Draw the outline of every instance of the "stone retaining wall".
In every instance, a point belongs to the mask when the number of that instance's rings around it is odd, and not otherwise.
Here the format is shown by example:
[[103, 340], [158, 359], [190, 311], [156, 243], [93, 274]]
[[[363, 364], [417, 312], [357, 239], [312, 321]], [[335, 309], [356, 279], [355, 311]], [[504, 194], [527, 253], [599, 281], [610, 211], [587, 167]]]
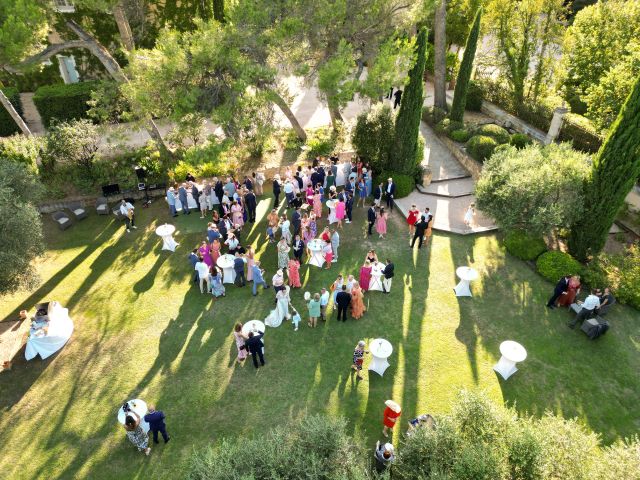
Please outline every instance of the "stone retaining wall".
[[481, 112], [492, 118], [497, 124], [506, 128], [511, 128], [517, 131], [528, 135], [535, 140], [544, 144], [547, 134], [503, 110], [497, 106], [487, 101], [482, 102]]
[[449, 150], [469, 173], [470, 173], [474, 181], [477, 181], [482, 170], [482, 164], [478, 162], [466, 153], [460, 145], [450, 139], [445, 134], [435, 133], [438, 137], [446, 146]]

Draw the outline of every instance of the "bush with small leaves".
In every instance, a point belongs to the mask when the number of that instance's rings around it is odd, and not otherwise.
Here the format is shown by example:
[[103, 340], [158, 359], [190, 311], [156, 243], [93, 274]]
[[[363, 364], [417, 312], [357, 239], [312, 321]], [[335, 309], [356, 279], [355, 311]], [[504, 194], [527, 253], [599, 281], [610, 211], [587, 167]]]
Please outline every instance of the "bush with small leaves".
[[471, 111], [475, 111], [479, 112], [481, 110], [483, 98], [483, 91], [479, 83], [472, 80], [469, 83], [467, 94], [466, 103], [466, 110]]
[[535, 260], [536, 258], [547, 250], [546, 244], [542, 238], [538, 236], [533, 236], [526, 232], [521, 230], [515, 230], [507, 233], [504, 241], [507, 251], [511, 254], [523, 260]]
[[465, 143], [469, 140], [470, 136], [470, 132], [465, 128], [460, 128], [462, 129], [457, 129], [452, 131], [449, 135], [449, 139], [450, 138], [454, 141], [461, 143]]
[[536, 262], [537, 271], [546, 279], [554, 283], [558, 281], [558, 279], [566, 275], [581, 275], [583, 270], [583, 266], [569, 254], [559, 251], [549, 251], [539, 256]]
[[490, 158], [498, 144], [492, 137], [481, 135], [475, 135], [469, 139], [466, 144], [466, 148], [471, 157], [482, 163], [489, 158]]
[[528, 135], [520, 133], [515, 133], [510, 136], [509, 144], [514, 146], [519, 149], [521, 149], [532, 143], [531, 139]]
[[483, 125], [477, 129], [476, 134], [490, 137], [494, 139], [498, 144], [504, 144], [509, 143], [510, 136], [507, 130], [497, 125], [493, 124], [487, 124]]
[[436, 132], [450, 134], [452, 131], [464, 128], [464, 124], [461, 122], [455, 121], [448, 118], [445, 118], [438, 123], [435, 128]]

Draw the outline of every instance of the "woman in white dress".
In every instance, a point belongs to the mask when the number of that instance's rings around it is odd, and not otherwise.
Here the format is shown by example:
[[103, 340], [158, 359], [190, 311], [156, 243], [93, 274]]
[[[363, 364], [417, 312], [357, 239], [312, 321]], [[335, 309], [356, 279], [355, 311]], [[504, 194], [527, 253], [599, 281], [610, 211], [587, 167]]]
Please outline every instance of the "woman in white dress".
[[259, 195], [263, 195], [263, 185], [265, 181], [265, 176], [263, 172], [257, 172], [255, 175], [255, 184], [256, 194]]
[[473, 222], [473, 218], [475, 214], [475, 204], [471, 203], [467, 209], [465, 214], [464, 216], [464, 220], [465, 226], [470, 229]]
[[282, 321], [286, 318], [290, 318], [289, 311], [289, 288], [288, 286], [283, 290], [279, 290], [276, 295], [276, 308], [270, 312], [269, 316], [265, 320], [265, 324], [271, 327], [275, 328], [281, 325]]

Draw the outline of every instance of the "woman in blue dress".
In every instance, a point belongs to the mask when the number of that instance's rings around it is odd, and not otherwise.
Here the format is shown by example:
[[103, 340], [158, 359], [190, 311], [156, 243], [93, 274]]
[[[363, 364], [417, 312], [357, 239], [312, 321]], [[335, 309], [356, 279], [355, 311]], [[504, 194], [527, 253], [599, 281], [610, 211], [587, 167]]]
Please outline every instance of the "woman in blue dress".
[[372, 192], [372, 172], [365, 168], [363, 168], [363, 176], [365, 183], [365, 197], [371, 196]]
[[360, 178], [357, 185], [358, 195], [358, 199], [356, 203], [356, 207], [361, 203], [362, 208], [363, 207], [365, 206], [366, 192], [366, 185], [364, 180], [362, 176]]
[[216, 266], [211, 266], [210, 271], [209, 277], [211, 288], [211, 293], [216, 297], [225, 296], [225, 288], [222, 282], [222, 276], [219, 272]]

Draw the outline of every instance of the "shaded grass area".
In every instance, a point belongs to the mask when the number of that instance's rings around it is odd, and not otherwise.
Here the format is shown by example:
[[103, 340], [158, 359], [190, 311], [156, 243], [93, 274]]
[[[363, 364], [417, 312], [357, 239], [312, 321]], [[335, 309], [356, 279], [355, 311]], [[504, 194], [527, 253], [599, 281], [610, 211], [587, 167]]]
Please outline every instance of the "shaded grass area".
[[[4, 297], [0, 303], [0, 318], [12, 318], [20, 309], [53, 298], [69, 308], [77, 329], [65, 349], [47, 360], [19, 361], [12, 371], [0, 375], [0, 444], [7, 445], [0, 460], [0, 470], [5, 478], [179, 478], [191, 451], [225, 436], [250, 436], [312, 411], [347, 417], [357, 441], [371, 447], [380, 436], [383, 402], [391, 397], [403, 405], [404, 413], [394, 435], [397, 443], [408, 420], [418, 414], [446, 412], [459, 387], [482, 387], [494, 399], [516, 405], [519, 411], [541, 416], [546, 409], [568, 416], [578, 416], [608, 442], [635, 433], [640, 426], [640, 379], [640, 339], [637, 332], [638, 312], [618, 305], [609, 316], [613, 329], [596, 343], [564, 326], [569, 313], [543, 308], [552, 287], [522, 262], [506, 255], [494, 236], [463, 237], [436, 234], [429, 249], [409, 251], [405, 223], [396, 212], [391, 216], [388, 239], [365, 238], [366, 210], [357, 210], [354, 222], [341, 232], [340, 262], [328, 271], [302, 266], [303, 288], [292, 293], [292, 303], [303, 313], [303, 292], [328, 287], [338, 273], [356, 275], [368, 249], [374, 247], [381, 259], [389, 256], [397, 266], [391, 295], [374, 292], [365, 295], [368, 311], [361, 320], [339, 323], [332, 319], [312, 331], [304, 320], [298, 333], [286, 321], [280, 328], [266, 330], [266, 368], [256, 371], [250, 362], [238, 366], [232, 332], [234, 322], [265, 318], [274, 304], [272, 289], [252, 298], [250, 288], [227, 287], [227, 298], [215, 299], [192, 286], [187, 253], [201, 241], [207, 223], [196, 213], [171, 220], [161, 202], [138, 212], [138, 230], [128, 234], [113, 218], [92, 216], [62, 233], [45, 219], [48, 251], [38, 266], [44, 283], [37, 290]], [[116, 419], [117, 408], [129, 398], [142, 398], [165, 411], [173, 442], [153, 448], [149, 459], [132, 449]], [[352, 349], [359, 339], [386, 338], [395, 346], [385, 377], [367, 374], [359, 383], [350, 372]], [[258, 207], [259, 225], [244, 230], [242, 239], [253, 243], [270, 280], [277, 262], [275, 247], [264, 244], [264, 220], [272, 199], [263, 196]], [[491, 368], [499, 358], [499, 342], [510, 338], [527, 347], [529, 357], [507, 383], [498, 378]], [[482, 275], [471, 287], [475, 297], [459, 299], [453, 295], [456, 266], [472, 264]], [[175, 220], [180, 246], [175, 253], [164, 252], [154, 230], [159, 224]]]

